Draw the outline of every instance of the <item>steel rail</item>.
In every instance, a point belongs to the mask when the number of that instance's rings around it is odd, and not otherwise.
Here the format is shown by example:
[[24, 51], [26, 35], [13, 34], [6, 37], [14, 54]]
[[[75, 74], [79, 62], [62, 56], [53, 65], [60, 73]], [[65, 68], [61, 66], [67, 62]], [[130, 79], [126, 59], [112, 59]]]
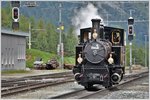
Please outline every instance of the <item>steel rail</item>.
[[67, 79], [52, 82], [44, 82], [32, 84], [29, 84], [22, 86], [12, 88], [1, 90], [1, 95], [2, 97], [7, 96], [18, 93], [30, 90], [42, 88], [44, 87], [57, 85], [62, 84], [68, 82], [73, 82], [74, 80], [74, 78], [73, 80], [71, 76], [70, 78], [65, 78]]
[[35, 79], [40, 77], [51, 76], [49, 77], [61, 76], [67, 74], [72, 74], [71, 70], [70, 72], [63, 72], [59, 73], [47, 74], [38, 75], [28, 76], [23, 77], [19, 78], [8, 79], [4, 80], [6, 79], [2, 79], [2, 82], [11, 82], [15, 80], [16, 81], [23, 81], [21, 80], [32, 78], [32, 79], [35, 78]]
[[64, 72], [62, 73], [48, 74], [41, 75], [33, 76], [24, 77], [15, 79], [5, 80], [6, 81], [2, 80], [1, 86], [4, 87], [9, 87], [17, 85], [21, 84], [19, 85], [24, 84], [25, 84], [29, 82], [31, 81], [29, 80], [35, 80], [33, 81], [46, 79], [55, 78], [60, 78], [69, 77], [73, 75], [71, 72]]

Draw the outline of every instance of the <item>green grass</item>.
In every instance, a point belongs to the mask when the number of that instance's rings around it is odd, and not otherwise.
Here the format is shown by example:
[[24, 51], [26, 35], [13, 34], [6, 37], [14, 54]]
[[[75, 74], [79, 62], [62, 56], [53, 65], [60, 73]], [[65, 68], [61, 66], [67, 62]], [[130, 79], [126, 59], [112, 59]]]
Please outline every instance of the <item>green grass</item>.
[[[27, 67], [32, 68], [33, 68], [33, 63], [37, 57], [41, 57], [44, 63], [46, 63], [49, 59], [56, 58], [58, 62], [59, 60], [59, 59], [58, 55], [51, 53], [46, 52], [34, 49], [29, 49], [31, 50], [27, 49], [26, 58], [27, 56], [27, 62], [26, 63]], [[74, 57], [64, 57], [64, 63], [71, 64], [75, 64], [75, 60]]]
[[7, 71], [2, 71], [1, 74], [15, 74], [22, 73], [20, 74], [25, 73], [29, 73], [31, 71], [21, 70], [5, 70]]
[[65, 57], [64, 62], [64, 63], [69, 64], [75, 64], [75, 57]]

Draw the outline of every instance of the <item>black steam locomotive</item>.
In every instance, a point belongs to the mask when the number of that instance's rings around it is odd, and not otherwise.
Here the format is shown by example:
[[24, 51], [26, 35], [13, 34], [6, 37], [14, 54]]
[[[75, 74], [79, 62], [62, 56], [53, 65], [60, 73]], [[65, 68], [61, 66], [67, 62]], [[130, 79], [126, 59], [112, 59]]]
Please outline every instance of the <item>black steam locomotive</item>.
[[80, 29], [80, 33], [79, 38], [80, 36], [80, 41], [78, 45], [76, 47], [76, 64], [73, 69], [73, 71], [75, 79], [78, 83], [79, 84], [83, 85], [87, 90], [91, 88], [95, 84], [100, 84], [104, 86], [105, 88], [109, 88], [116, 84], [118, 84], [122, 79], [125, 72], [125, 55], [124, 36], [124, 29], [117, 28], [100, 25], [100, 19], [92, 19], [92, 27], [88, 28]]

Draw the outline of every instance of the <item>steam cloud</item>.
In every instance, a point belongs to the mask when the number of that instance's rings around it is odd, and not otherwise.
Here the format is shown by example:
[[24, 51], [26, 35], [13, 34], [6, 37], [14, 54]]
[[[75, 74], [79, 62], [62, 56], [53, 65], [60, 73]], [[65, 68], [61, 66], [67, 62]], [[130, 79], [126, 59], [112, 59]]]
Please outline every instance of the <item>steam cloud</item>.
[[91, 27], [92, 25], [91, 19], [93, 19], [98, 18], [96, 19], [101, 19], [102, 23], [103, 21], [103, 20], [100, 16], [99, 14], [98, 16], [98, 11], [96, 10], [99, 10], [95, 7], [94, 6], [94, 5], [90, 3], [85, 7], [75, 11], [75, 15], [72, 19], [72, 23], [74, 27], [75, 25], [75, 30], [78, 35], [79, 33], [81, 28]]

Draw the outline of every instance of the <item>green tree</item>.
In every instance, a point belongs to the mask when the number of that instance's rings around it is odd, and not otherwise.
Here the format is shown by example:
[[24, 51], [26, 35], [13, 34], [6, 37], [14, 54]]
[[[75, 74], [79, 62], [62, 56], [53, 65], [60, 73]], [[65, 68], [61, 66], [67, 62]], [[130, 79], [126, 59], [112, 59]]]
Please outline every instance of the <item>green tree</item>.
[[[132, 64], [134, 64], [134, 57], [135, 59], [135, 64], [139, 64], [143, 66], [145, 65], [145, 50], [144, 46], [140, 45], [142, 46], [136, 46], [134, 43], [132, 46]], [[126, 47], [126, 54], [127, 66], [131, 65], [130, 64], [130, 51], [129, 50], [130, 48], [128, 44]], [[147, 47], [147, 49], [148, 49], [148, 48]], [[148, 62], [148, 61], [147, 60], [147, 62]]]
[[41, 51], [46, 51], [48, 47], [46, 46], [48, 45], [47, 42], [47, 34], [46, 30], [38, 30], [39, 29], [45, 29], [43, 20], [41, 19], [37, 22], [37, 26], [35, 26], [36, 28], [34, 29], [38, 29], [36, 30], [32, 30], [32, 37], [33, 35], [32, 40], [33, 40], [32, 47], [36, 49], [43, 50]]
[[76, 55], [75, 54], [75, 47], [77, 44], [77, 37], [75, 33], [74, 34], [74, 29], [71, 27], [67, 33], [65, 40], [65, 44], [64, 48], [65, 46], [65, 51], [67, 55], [72, 56]]
[[36, 48], [42, 51], [47, 51], [47, 47], [48, 49], [47, 44], [48, 46], [47, 39], [47, 33], [46, 32], [42, 32], [37, 35], [36, 44]]
[[11, 28], [12, 24], [12, 20], [11, 9], [9, 5], [8, 7], [2, 8], [1, 11], [1, 22], [2, 20], [1, 24], [2, 22], [2, 27], [7, 28]]
[[25, 32], [29, 32], [29, 22], [28, 18], [22, 15], [21, 14], [19, 21], [19, 28], [20, 30]]
[[48, 41], [47, 39], [48, 45], [48, 51], [54, 53], [58, 52], [57, 51], [57, 46], [59, 42], [59, 35], [57, 31], [56, 33], [56, 27], [50, 23], [48, 23], [46, 29], [47, 29], [48, 37], [47, 35]]

